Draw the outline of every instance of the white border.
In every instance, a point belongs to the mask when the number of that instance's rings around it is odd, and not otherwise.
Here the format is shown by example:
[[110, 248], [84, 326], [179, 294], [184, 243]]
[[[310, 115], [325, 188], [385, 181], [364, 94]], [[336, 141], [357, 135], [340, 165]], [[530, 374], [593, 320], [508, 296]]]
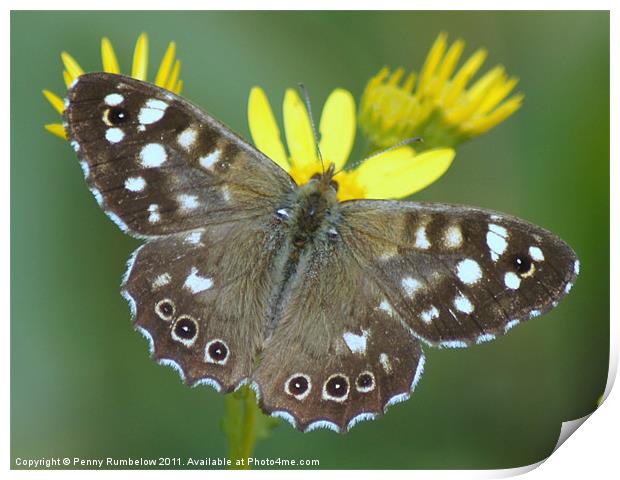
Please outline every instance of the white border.
[[[618, 471], [617, 436], [619, 421], [620, 395], [611, 390], [617, 371], [618, 357], [618, 318], [620, 313], [617, 304], [611, 304], [611, 336], [612, 342], [608, 384], [605, 393], [607, 399], [579, 430], [579, 434], [570, 437], [541, 467], [529, 473], [528, 478], [546, 479], [553, 477], [567, 479], [588, 477], [609, 478], [609, 472]], [[557, 2], [525, 0], [500, 4], [489, 1], [471, 0], [465, 3], [458, 1], [411, 2], [387, 0], [379, 3], [383, 9], [400, 9], [441, 10], [470, 8], [475, 10], [496, 9], [504, 10], [517, 9], [535, 10], [564, 9], [611, 10], [611, 85], [618, 85], [618, 13], [612, 1], [590, 0], [587, 4], [571, 1]], [[135, 9], [141, 7], [152, 9], [241, 9], [258, 7], [255, 2], [232, 0], [225, 2], [186, 1], [182, 0], [172, 3], [168, 1], [129, 2], [125, 0], [108, 0], [104, 2], [86, 2], [74, 0], [54, 3], [28, 0], [9, 0], [3, 4], [8, 6], [3, 21], [6, 41], [2, 50], [2, 65], [10, 65], [10, 9], [29, 10], [45, 10], [52, 6], [62, 9]], [[4, 155], [0, 209], [5, 229], [2, 239], [4, 265], [9, 265], [10, 185], [10, 111], [6, 108], [2, 120]], [[378, 3], [361, 0], [356, 2], [314, 0], [309, 2], [262, 1], [259, 6], [266, 9], [364, 9], [378, 7]], [[611, 140], [611, 203], [611, 246], [620, 246], [618, 210], [620, 203], [620, 192], [612, 187], [618, 186], [618, 150], [616, 136], [612, 135]], [[486, 471], [415, 471], [416, 478], [494, 478], [517, 475], [532, 469], [524, 467], [519, 469]], [[22, 477], [54, 476], [58, 478], [76, 478], [110, 476], [109, 471], [9, 471], [7, 478]], [[10, 338], [5, 329], [2, 400], [4, 409], [4, 425], [8, 427], [10, 418], [9, 400]], [[170, 474], [165, 471], [116, 471], [114, 475], [136, 478], [162, 478]], [[620, 267], [618, 250], [611, 249], [611, 292], [619, 292], [620, 287], [616, 273]], [[617, 132], [619, 106], [617, 92], [611, 88], [611, 132]], [[2, 277], [2, 298], [6, 306], [10, 301], [10, 270], [5, 267]], [[2, 442], [6, 470], [12, 463], [10, 456], [9, 431], [5, 428]], [[10, 105], [9, 77], [4, 74], [3, 105]], [[255, 475], [268, 477], [290, 475], [285, 471], [268, 472], [255, 470]], [[390, 477], [410, 478], [411, 471], [390, 471]], [[231, 477], [246, 475], [239, 472], [224, 471], [217, 474]], [[205, 471], [188, 471], [184, 474], [204, 478]], [[294, 474], [309, 477], [317, 475], [312, 471], [298, 471]]]

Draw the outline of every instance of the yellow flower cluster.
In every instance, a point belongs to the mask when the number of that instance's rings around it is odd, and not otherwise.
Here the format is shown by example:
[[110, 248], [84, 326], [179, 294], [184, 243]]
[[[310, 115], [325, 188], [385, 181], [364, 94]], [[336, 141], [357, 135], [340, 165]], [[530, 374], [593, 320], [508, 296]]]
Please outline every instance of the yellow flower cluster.
[[[483, 48], [475, 52], [457, 72], [456, 68], [464, 47], [464, 41], [458, 40], [448, 47], [446, 33], [441, 33], [433, 45], [419, 74], [411, 73], [404, 79], [405, 70], [401, 67], [392, 72], [386, 67], [369, 81], [362, 96], [358, 114], [353, 96], [349, 91], [340, 88], [333, 91], [323, 106], [319, 124], [319, 147], [323, 160], [323, 166], [319, 159], [310, 117], [306, 107], [295, 90], [286, 90], [283, 103], [283, 124], [286, 141], [285, 146], [269, 101], [261, 87], [251, 89], [248, 105], [248, 118], [251, 135], [257, 148], [288, 172], [298, 184], [306, 183], [313, 175], [333, 164], [337, 173], [333, 179], [339, 184], [338, 197], [341, 201], [359, 198], [404, 198], [422, 189], [442, 176], [452, 163], [455, 153], [452, 147], [462, 141], [482, 133], [502, 122], [520, 107], [524, 95], [518, 94], [506, 99], [517, 83], [517, 78], [507, 76], [502, 66], [495, 67], [468, 86], [487, 56]], [[175, 59], [175, 44], [171, 41], [153, 83], [179, 94], [183, 83], [179, 79], [180, 61]], [[354, 144], [358, 121], [374, 150], [387, 149], [345, 169]], [[141, 34], [135, 46], [131, 76], [141, 80], [147, 80], [148, 42], [147, 34]], [[103, 71], [121, 73], [111, 42], [105, 37], [101, 44]], [[65, 67], [63, 74], [67, 87], [84, 71], [68, 53], [63, 52], [61, 57]], [[48, 90], [43, 94], [60, 114], [64, 109], [63, 100]], [[416, 135], [424, 139], [417, 152], [409, 144], [390, 148]], [[65, 138], [63, 124], [55, 123], [44, 126], [51, 132]]]
[[488, 71], [471, 85], [468, 85], [482, 65], [487, 55], [486, 50], [480, 49], [468, 58], [460, 69], [456, 69], [465, 45], [462, 40], [457, 40], [448, 47], [447, 34], [441, 33], [434, 43], [419, 74], [412, 72], [405, 78], [405, 71], [402, 67], [392, 71], [385, 67], [369, 81], [362, 96], [359, 115], [362, 129], [374, 145], [379, 148], [386, 148], [407, 138], [418, 136], [424, 138], [426, 146], [453, 146], [469, 138], [482, 134], [500, 123], [521, 107], [524, 95], [518, 94], [506, 99], [517, 84], [517, 77], [508, 77], [503, 66], [499, 65]]

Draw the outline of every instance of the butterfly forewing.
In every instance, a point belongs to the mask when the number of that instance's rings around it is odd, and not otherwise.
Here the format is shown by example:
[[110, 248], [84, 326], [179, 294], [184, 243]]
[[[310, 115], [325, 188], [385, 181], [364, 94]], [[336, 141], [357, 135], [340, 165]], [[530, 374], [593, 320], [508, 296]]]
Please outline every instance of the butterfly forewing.
[[295, 185], [286, 173], [267, 158], [209, 115], [169, 91], [127, 77], [104, 73], [82, 75], [69, 92], [65, 114], [69, 138], [79, 157], [89, 186], [104, 210], [122, 229], [140, 236], [154, 236], [190, 230], [207, 224], [238, 219], [271, 210], [279, 195], [292, 190]]
[[382, 291], [384, 298], [398, 313], [412, 334], [430, 344], [457, 347], [490, 340], [520, 322], [549, 311], [570, 289], [580, 267], [573, 250], [564, 242], [546, 230], [511, 216], [464, 206], [381, 201], [354, 201], [343, 204], [343, 235], [355, 258]]

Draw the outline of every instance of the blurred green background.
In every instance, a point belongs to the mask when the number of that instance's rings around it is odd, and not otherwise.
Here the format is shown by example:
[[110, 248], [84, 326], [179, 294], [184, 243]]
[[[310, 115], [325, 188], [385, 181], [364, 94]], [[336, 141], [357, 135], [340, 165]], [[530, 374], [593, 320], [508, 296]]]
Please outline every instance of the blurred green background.
[[284, 90], [302, 80], [309, 87], [316, 111], [334, 87], [346, 87], [359, 99], [367, 79], [385, 65], [419, 69], [433, 40], [441, 30], [467, 41], [466, 55], [484, 46], [490, 51], [482, 72], [499, 63], [521, 79], [518, 89], [527, 95], [522, 110], [489, 133], [459, 147], [456, 161], [446, 175], [414, 199], [477, 205], [517, 215], [555, 232], [570, 244], [581, 258], [582, 273], [572, 293], [550, 314], [520, 326], [495, 342], [457, 351], [427, 349], [426, 371], [413, 397], [377, 421], [363, 423], [344, 436], [325, 431], [303, 434], [283, 424], [256, 447], [256, 458], [318, 458], [321, 468], [484, 468], [513, 467], [537, 462], [553, 450], [562, 422], [591, 413], [604, 389], [607, 377], [609, 334], [609, 17], [606, 12], [373, 12], [357, 13], [193, 12], [189, 13], [13, 12], [11, 18], [11, 439], [12, 463], [16, 457], [223, 457], [226, 453], [226, 439], [220, 427], [224, 398], [210, 389], [184, 387], [172, 370], [157, 365], [148, 358], [146, 341], [131, 328], [127, 306], [118, 291], [127, 256], [140, 244], [122, 233], [100, 210], [85, 184], [72, 148], [43, 129], [43, 124], [60, 120], [41, 94], [43, 87], [65, 95], [59, 52], [67, 50], [88, 70], [100, 70], [100, 37], [110, 36], [124, 71], [128, 73], [136, 37], [144, 30], [151, 39], [150, 76], [152, 80], [168, 41], [175, 40], [183, 63], [184, 95], [247, 137], [246, 102], [251, 86], [264, 87], [279, 118]]

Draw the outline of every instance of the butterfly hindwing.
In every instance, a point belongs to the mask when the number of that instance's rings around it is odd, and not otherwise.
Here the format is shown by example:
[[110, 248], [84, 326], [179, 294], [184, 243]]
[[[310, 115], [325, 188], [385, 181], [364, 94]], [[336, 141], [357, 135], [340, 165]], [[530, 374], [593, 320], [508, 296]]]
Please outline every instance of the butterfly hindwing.
[[422, 373], [424, 358], [419, 341], [409, 334], [394, 311], [381, 302], [381, 293], [357, 264], [341, 238], [335, 238], [316, 241], [300, 259], [297, 274], [283, 298], [283, 308], [272, 336], [268, 337], [252, 379], [257, 384], [262, 408], [273, 415], [282, 417], [303, 431], [324, 428], [345, 432], [359, 421], [374, 418], [382, 414], [389, 405], [408, 398]]
[[185, 382], [191, 385], [201, 382], [208, 383], [223, 391], [230, 391], [252, 372], [255, 356], [261, 347], [264, 313], [267, 309], [273, 284], [271, 265], [278, 240], [271, 232], [269, 218], [262, 218], [250, 222], [222, 224], [152, 240], [137, 250], [130, 261], [123, 285], [123, 293], [132, 306], [135, 327], [152, 340], [152, 354], [157, 361], [176, 366]]
[[551, 309], [571, 288], [579, 269], [579, 263], [572, 249], [556, 236], [541, 228], [517, 218], [481, 209], [451, 205], [380, 201], [353, 201], [342, 204], [344, 237], [359, 264], [369, 273], [389, 304], [397, 311], [413, 334], [432, 345], [459, 347], [490, 340], [522, 321], [535, 317]]
[[86, 179], [93, 193], [104, 210], [123, 230], [138, 236], [155, 236], [190, 230], [212, 223], [245, 218], [271, 209], [273, 200], [294, 188], [294, 184], [286, 172], [215, 119], [182, 98], [164, 89], [126, 77], [107, 73], [94, 73], [81, 75], [69, 91], [65, 113], [69, 138], [81, 161]]

